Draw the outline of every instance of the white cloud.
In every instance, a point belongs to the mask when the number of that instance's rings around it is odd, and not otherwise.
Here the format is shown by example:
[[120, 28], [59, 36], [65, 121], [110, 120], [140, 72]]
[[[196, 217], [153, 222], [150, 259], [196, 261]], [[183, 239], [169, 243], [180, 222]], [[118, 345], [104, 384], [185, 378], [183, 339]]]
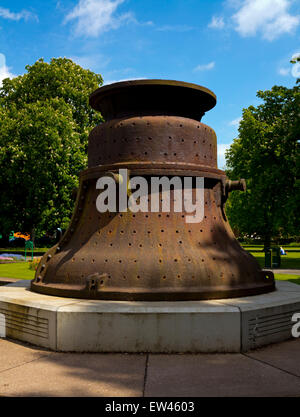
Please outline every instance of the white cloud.
[[0, 53], [0, 86], [1, 88], [3, 79], [8, 78], [12, 78], [16, 76], [11, 73], [10, 73], [9, 69], [6, 65], [6, 59], [4, 54]]
[[70, 59], [77, 64], [84, 68], [94, 70], [92, 71], [97, 71], [100, 69], [98, 68], [103, 68], [107, 66], [110, 62], [110, 58], [108, 58], [101, 54], [94, 54], [92, 55], [72, 56], [68, 59]]
[[291, 69], [289, 68], [280, 68], [278, 71], [279, 74], [283, 76], [287, 76], [291, 73]]
[[194, 71], [205, 71], [212, 70], [215, 66], [215, 62], [210, 62], [210, 63], [202, 65], [198, 65], [195, 69], [194, 67]]
[[170, 32], [168, 31], [185, 32], [190, 31], [194, 29], [192, 26], [184, 25], [166, 25], [156, 28], [157, 31]]
[[238, 118], [234, 120], [229, 123], [230, 126], [239, 126], [239, 125], [242, 120], [242, 118]]
[[[296, 52], [298, 53], [294, 53], [290, 59], [293, 63], [294, 62], [290, 67], [284, 66], [278, 68], [278, 74], [285, 77], [290, 76], [292, 76], [296, 78], [300, 78], [300, 63], [299, 61], [298, 63], [296, 58], [299, 57], [300, 59], [300, 52]], [[288, 59], [285, 59], [285, 63], [287, 60]]]
[[[292, 72], [293, 77], [298, 78], [300, 78], [300, 63], [299, 61], [293, 64], [291, 74]], [[292, 59], [292, 61], [296, 61], [298, 57], [299, 59], [300, 57], [300, 52], [296, 52], [298, 53], [293, 54]]]
[[231, 143], [229, 144], [218, 144], [217, 157], [218, 155], [218, 167], [222, 169], [223, 168], [226, 166], [225, 154], [226, 150], [230, 148], [231, 144]]
[[12, 12], [8, 9], [1, 7], [0, 8], [0, 17], [2, 17], [6, 19], [18, 21], [22, 19], [26, 20], [33, 19], [38, 20], [37, 16], [34, 14], [26, 10], [22, 10], [21, 12], [16, 13]]
[[119, 5], [123, 3], [126, 0], [80, 0], [78, 4], [74, 8], [65, 18], [64, 22], [75, 21], [74, 35], [80, 36], [81, 35], [91, 37], [95, 37], [102, 33], [111, 29], [117, 29], [120, 25], [129, 21], [136, 21], [131, 12], [116, 16], [115, 13]]
[[243, 37], [255, 36], [257, 33], [261, 33], [264, 38], [270, 41], [278, 37], [283, 34], [292, 32], [296, 29], [300, 22], [300, 16], [290, 14], [289, 10], [293, 0], [245, 0], [241, 3], [239, 3], [239, 9], [232, 17], [235, 24], [235, 30]]
[[225, 26], [224, 18], [222, 17], [213, 16], [212, 19], [211, 23], [207, 26], [210, 28], [217, 29], [223, 29]]
[[298, 59], [296, 58], [300, 58], [300, 52], [296, 52], [298, 53], [293, 54], [291, 59], [292, 61]]

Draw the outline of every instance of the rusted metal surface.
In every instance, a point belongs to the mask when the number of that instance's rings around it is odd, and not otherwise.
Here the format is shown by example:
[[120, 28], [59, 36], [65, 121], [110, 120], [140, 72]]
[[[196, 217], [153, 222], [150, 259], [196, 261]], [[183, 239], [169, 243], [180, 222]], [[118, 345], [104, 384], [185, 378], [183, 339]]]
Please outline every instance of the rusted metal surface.
[[[245, 189], [244, 181], [231, 182], [227, 180], [225, 173], [217, 168], [217, 142], [215, 132], [199, 121], [204, 113], [215, 105], [216, 99], [213, 93], [202, 87], [191, 84], [160, 80], [130, 81], [100, 88], [90, 98], [91, 105], [102, 112], [107, 122], [95, 128], [90, 134], [88, 151], [89, 161], [88, 168], [81, 173], [75, 209], [69, 228], [59, 243], [48, 251], [43, 257], [31, 286], [32, 290], [51, 295], [95, 299], [130, 300], [191, 300], [225, 298], [259, 294], [274, 290], [274, 276], [272, 272], [262, 270], [253, 256], [243, 250], [235, 238], [226, 218], [224, 205], [230, 191]], [[202, 223], [185, 223], [187, 213], [165, 212], [152, 213], [136, 212], [99, 213], [96, 208], [96, 200], [99, 192], [96, 188], [97, 178], [108, 173], [115, 177], [120, 168], [127, 168], [132, 176], [141, 175], [150, 181], [150, 176], [205, 176], [205, 217]], [[174, 196], [171, 190], [171, 209]], [[151, 202], [150, 189], [147, 198]]]

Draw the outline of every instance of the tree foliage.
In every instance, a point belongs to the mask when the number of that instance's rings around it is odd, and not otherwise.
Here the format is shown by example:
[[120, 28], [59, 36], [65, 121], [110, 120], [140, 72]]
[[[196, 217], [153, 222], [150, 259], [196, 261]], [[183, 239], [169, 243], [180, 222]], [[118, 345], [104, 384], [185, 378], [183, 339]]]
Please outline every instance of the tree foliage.
[[72, 191], [78, 184], [78, 174], [87, 165], [87, 144], [89, 131], [102, 121], [101, 115], [93, 111], [89, 105], [88, 100], [90, 93], [102, 84], [101, 76], [82, 68], [66, 58], [52, 59], [48, 64], [41, 59], [31, 66], [26, 66], [27, 73], [12, 79], [5, 79], [0, 90], [0, 213], [0, 229], [4, 234], [14, 229], [31, 232], [34, 228], [38, 236], [46, 231], [52, 231], [57, 227], [66, 228], [73, 209]]
[[243, 234], [256, 235], [263, 238], [267, 246], [272, 238], [299, 234], [300, 184], [299, 170], [300, 166], [299, 150], [300, 128], [300, 87], [299, 79], [293, 89], [275, 85], [271, 90], [258, 92], [257, 96], [264, 102], [257, 107], [251, 106], [243, 111], [243, 115], [239, 130], [239, 137], [235, 139], [232, 145], [226, 153], [227, 173], [231, 179], [245, 178], [247, 183], [247, 191], [243, 193], [232, 193], [226, 210], [232, 227]]

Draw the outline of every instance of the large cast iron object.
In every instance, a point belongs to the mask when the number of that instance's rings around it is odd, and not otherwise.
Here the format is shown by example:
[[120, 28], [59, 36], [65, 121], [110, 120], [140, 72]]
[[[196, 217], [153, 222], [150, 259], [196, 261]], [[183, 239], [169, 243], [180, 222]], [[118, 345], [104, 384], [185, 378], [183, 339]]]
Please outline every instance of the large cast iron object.
[[[90, 98], [91, 107], [102, 112], [106, 122], [94, 128], [89, 137], [88, 158], [88, 168], [80, 173], [80, 184], [73, 216], [68, 229], [58, 244], [52, 248], [43, 256], [31, 286], [32, 291], [58, 296], [110, 300], [190, 300], [213, 299], [254, 295], [268, 292], [275, 289], [273, 272], [262, 271], [255, 258], [245, 251], [236, 240], [226, 218], [224, 207], [229, 192], [235, 189], [243, 190], [245, 185], [243, 181], [228, 182], [225, 172], [217, 168], [217, 142], [215, 132], [200, 121], [204, 113], [216, 105], [216, 97], [212, 92], [200, 86], [181, 82], [160, 80], [139, 80], [112, 84], [102, 87], [93, 93]], [[95, 205], [100, 191], [96, 189], [96, 183], [99, 178], [108, 174], [116, 178], [120, 168], [129, 169], [130, 177], [142, 176], [150, 182], [150, 176], [205, 177], [204, 200], [204, 220], [200, 223], [186, 223], [186, 211], [178, 213], [173, 210], [174, 189], [171, 193], [171, 212], [113, 212], [99, 213]], [[150, 186], [147, 198], [151, 201]]]

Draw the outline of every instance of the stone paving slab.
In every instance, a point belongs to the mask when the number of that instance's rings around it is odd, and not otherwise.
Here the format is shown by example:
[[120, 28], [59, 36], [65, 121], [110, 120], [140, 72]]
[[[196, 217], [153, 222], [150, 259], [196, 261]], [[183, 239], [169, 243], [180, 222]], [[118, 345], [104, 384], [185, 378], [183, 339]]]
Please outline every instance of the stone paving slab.
[[242, 354], [201, 354], [199, 355], [150, 355], [149, 360], [145, 393], [146, 397], [158, 396], [185, 397], [223, 397], [282, 396], [300, 396], [300, 378], [286, 373], [273, 367], [252, 359]]
[[[5, 358], [0, 355], [0, 396], [44, 396], [91, 397], [95, 396], [104, 397], [116, 396], [125, 397], [137, 397], [142, 396], [143, 392], [146, 355], [106, 354], [82, 354], [60, 353], [53, 352], [45, 356], [43, 351], [30, 347], [24, 346], [23, 352], [18, 352], [19, 360], [17, 365], [5, 369]], [[12, 350], [13, 356], [14, 342], [0, 340], [1, 352]]]
[[[31, 362], [41, 358], [42, 357], [51, 355], [52, 352], [31, 346], [16, 342], [12, 342], [4, 339], [0, 339], [0, 373], [2, 372]], [[0, 379], [1, 382], [1, 376]]]
[[300, 397], [300, 338], [273, 345], [243, 354], [148, 354], [112, 354], [94, 353], [90, 354], [70, 353], [59, 353], [6, 339], [0, 339], [0, 396], [63, 396], [76, 397], [81, 396], [118, 397], [144, 396], [203, 397], [211, 396], [224, 397], [239, 396], [243, 397], [260, 396], [269, 396], [274, 397], [293, 396]]
[[294, 339], [290, 341], [272, 345], [266, 348], [261, 348], [247, 353], [246, 356], [261, 361], [279, 369], [283, 370], [299, 377], [300, 377], [300, 339]]

